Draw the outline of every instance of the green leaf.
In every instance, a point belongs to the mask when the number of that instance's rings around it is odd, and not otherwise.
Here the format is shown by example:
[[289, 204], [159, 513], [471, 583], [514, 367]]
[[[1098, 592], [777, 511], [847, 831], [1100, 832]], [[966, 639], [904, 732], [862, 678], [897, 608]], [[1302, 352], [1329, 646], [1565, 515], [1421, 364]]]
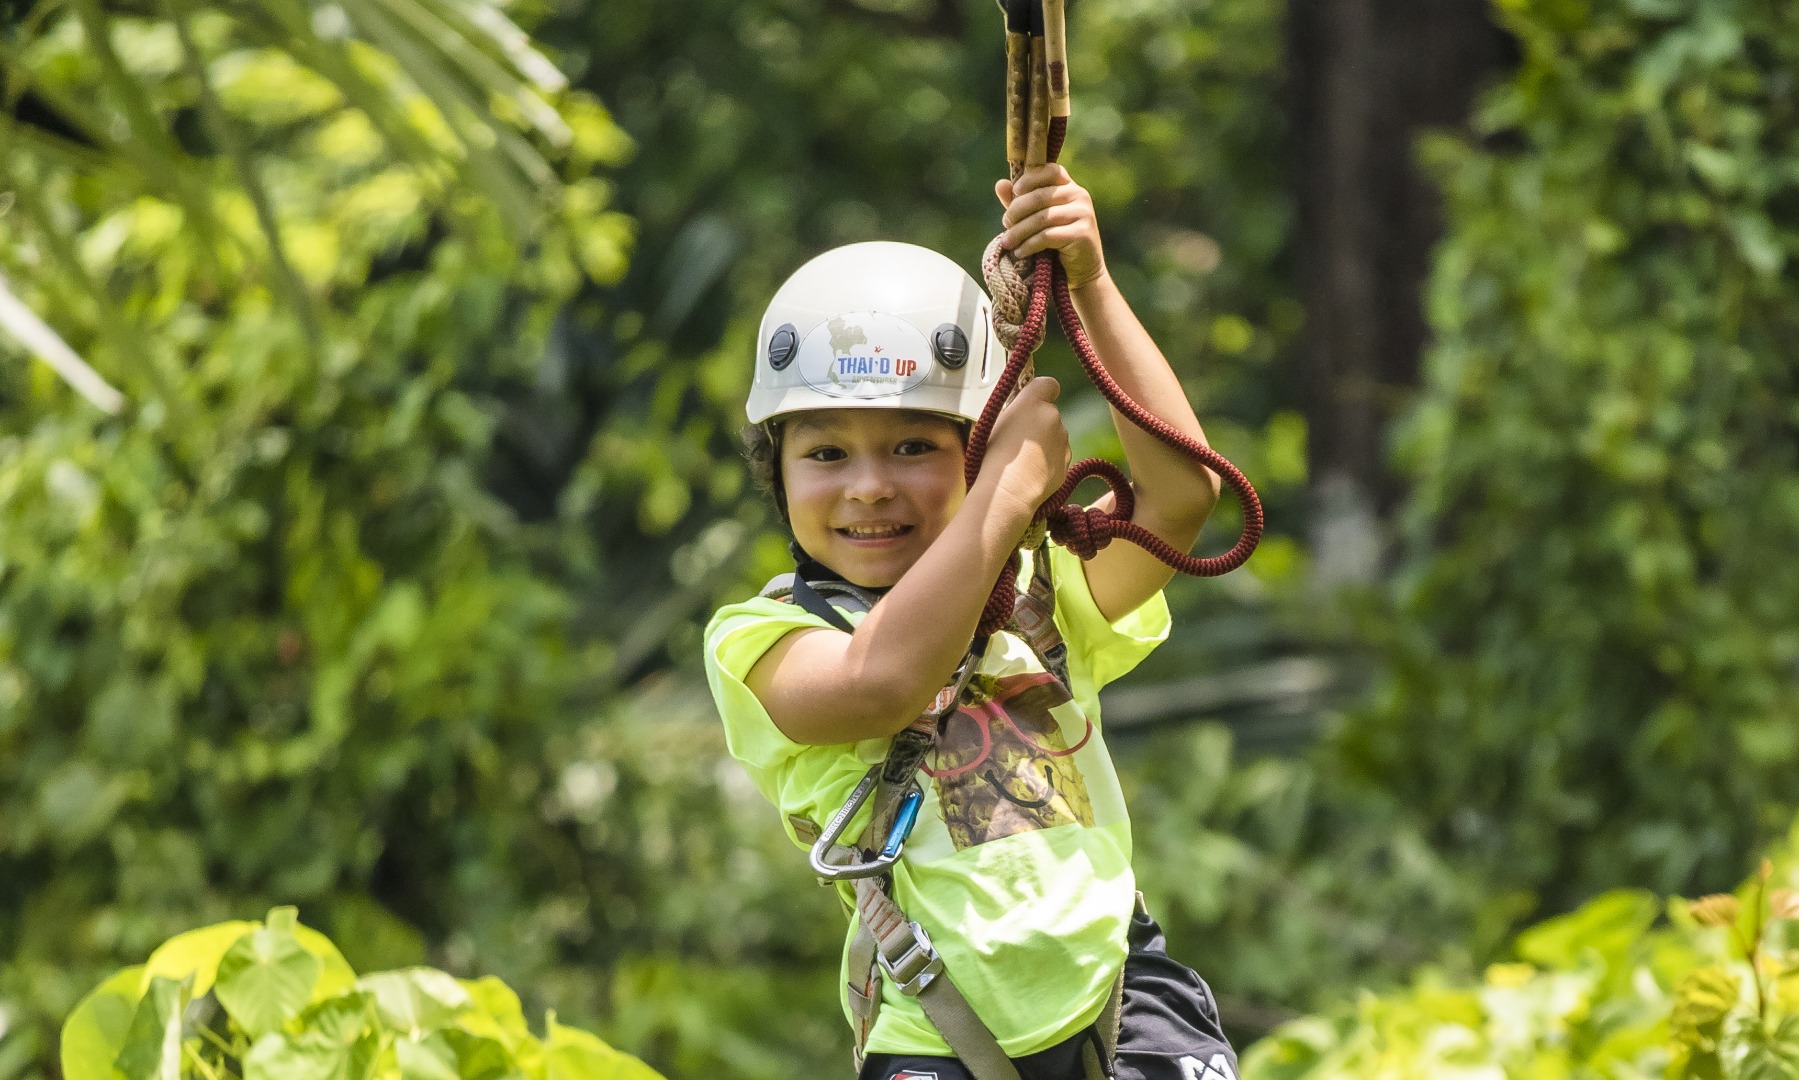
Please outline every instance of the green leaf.
[[373, 1071], [382, 1044], [371, 997], [351, 992], [314, 1005], [299, 1016], [294, 1034], [275, 1030], [257, 1040], [244, 1060], [244, 1080], [366, 1080]]
[[220, 961], [232, 945], [247, 934], [256, 930], [259, 924], [241, 920], [218, 924], [177, 935], [154, 950], [144, 966], [139, 993], [156, 977], [179, 980], [190, 976], [194, 979], [193, 997], [202, 997], [212, 988]]
[[421, 967], [366, 976], [358, 982], [358, 988], [372, 995], [384, 1024], [416, 1038], [423, 1033], [449, 1026], [474, 1005], [469, 994], [453, 977], [440, 971]]
[[1690, 972], [1676, 987], [1674, 1004], [1669, 1017], [1670, 1034], [1674, 1042], [1698, 1051], [1715, 1050], [1720, 1033], [1722, 1020], [1739, 1002], [1742, 984], [1735, 974], [1722, 966], [1712, 965]]
[[331, 905], [329, 922], [332, 936], [348, 957], [354, 957], [357, 966], [365, 970], [378, 971], [421, 964], [425, 958], [424, 938], [417, 929], [372, 899], [359, 893], [344, 895]]
[[477, 980], [463, 980], [458, 983], [469, 996], [473, 1008], [457, 1017], [455, 1027], [473, 1036], [496, 1040], [510, 1052], [517, 1053], [522, 1046], [536, 1042], [525, 1019], [518, 996], [498, 978], [490, 976]]
[[315, 1004], [353, 990], [357, 981], [354, 970], [334, 944], [324, 934], [304, 925], [296, 925], [293, 930], [300, 945], [321, 961], [321, 972], [313, 988], [311, 1002]]
[[152, 979], [134, 1015], [124, 1043], [113, 1065], [128, 1080], [181, 1080], [182, 1015], [188, 1001], [189, 982], [157, 977]]
[[253, 1040], [279, 1028], [308, 1005], [322, 966], [320, 959], [301, 945], [294, 933], [295, 909], [280, 908], [270, 911], [266, 926], [240, 938], [219, 961], [216, 995], [235, 1023]]
[[664, 1080], [660, 1075], [636, 1058], [616, 1050], [591, 1033], [557, 1024], [552, 1013], [547, 1022], [544, 1080]]
[[135, 966], [117, 972], [84, 997], [64, 1023], [61, 1034], [60, 1059], [64, 1080], [114, 1080], [114, 1062], [123, 1048], [141, 993], [143, 966]]
[[510, 1080], [526, 1075], [522, 1064], [505, 1045], [496, 1040], [475, 1035], [463, 1030], [449, 1029], [433, 1037], [442, 1039], [455, 1051], [457, 1074], [464, 1080]]
[[1799, 1080], [1799, 1017], [1786, 1017], [1771, 1030], [1755, 1018], [1749, 1016], [1733, 1033], [1723, 1055], [1726, 1061], [1735, 1060], [1735, 1068], [1730, 1070], [1733, 1080]]
[[1656, 919], [1660, 905], [1650, 893], [1636, 890], [1618, 890], [1601, 895], [1570, 914], [1546, 921], [1522, 933], [1517, 940], [1517, 952], [1523, 958], [1544, 968], [1565, 969], [1577, 966], [1588, 956], [1597, 956], [1609, 965], [1616, 965]]
[[402, 1080], [457, 1080], [461, 1077], [457, 1052], [441, 1032], [434, 1032], [421, 1039], [401, 1038], [395, 1042], [394, 1047]]
[[1739, 250], [1746, 262], [1762, 275], [1777, 274], [1785, 262], [1786, 254], [1771, 222], [1765, 214], [1745, 211], [1730, 218], [1730, 226]]
[[76, 760], [57, 770], [42, 782], [37, 792], [38, 815], [61, 849], [68, 850], [89, 842], [103, 830], [129, 796], [126, 784], [121, 778], [107, 773], [85, 761]]

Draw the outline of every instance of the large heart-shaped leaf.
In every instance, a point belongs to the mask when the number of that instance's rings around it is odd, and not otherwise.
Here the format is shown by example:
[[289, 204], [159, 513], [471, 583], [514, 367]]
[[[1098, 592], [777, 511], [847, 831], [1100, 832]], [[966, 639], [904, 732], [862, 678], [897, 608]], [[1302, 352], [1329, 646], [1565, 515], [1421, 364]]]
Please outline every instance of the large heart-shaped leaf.
[[322, 964], [319, 958], [302, 946], [294, 934], [295, 911], [292, 907], [272, 910], [264, 927], [241, 937], [219, 961], [215, 994], [235, 1024], [254, 1040], [279, 1028], [309, 1004]]
[[304, 925], [295, 925], [294, 930], [296, 938], [303, 947], [321, 960], [322, 970], [313, 988], [311, 1001], [315, 1004], [355, 989], [356, 976], [354, 971], [338, 949], [324, 934]]
[[525, 1020], [518, 995], [497, 978], [489, 976], [476, 980], [460, 980], [459, 984], [469, 994], [473, 1008], [457, 1018], [455, 1027], [474, 1036], [497, 1041], [510, 1052], [517, 1053], [524, 1045], [536, 1043]]
[[80, 1002], [65, 1022], [61, 1037], [60, 1058], [64, 1080], [114, 1080], [114, 1063], [125, 1044], [140, 996], [143, 966], [123, 969], [105, 981]]
[[590, 1032], [559, 1025], [552, 1016], [548, 1019], [545, 1057], [545, 1080], [665, 1080], [659, 1074], [638, 1059], [615, 1049]]
[[195, 998], [203, 997], [213, 986], [221, 959], [239, 939], [257, 929], [257, 923], [246, 921], [232, 921], [186, 932], [171, 938], [156, 949], [143, 966], [140, 990], [147, 987], [153, 978], [162, 977], [178, 981], [191, 975], [194, 980], [192, 994]]
[[384, 1023], [417, 1039], [421, 1034], [453, 1025], [457, 1017], [473, 1008], [473, 1002], [467, 990], [451, 976], [443, 972], [427, 968], [414, 968], [397, 971], [379, 973], [359, 979], [358, 988], [372, 995]]

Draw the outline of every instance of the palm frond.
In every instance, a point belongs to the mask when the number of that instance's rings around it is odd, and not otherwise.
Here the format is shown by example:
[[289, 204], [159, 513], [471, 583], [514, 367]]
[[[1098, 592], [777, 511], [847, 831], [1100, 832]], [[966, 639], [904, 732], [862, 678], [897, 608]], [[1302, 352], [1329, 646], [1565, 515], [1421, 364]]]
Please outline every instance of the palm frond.
[[125, 404], [125, 397], [93, 369], [46, 323], [28, 306], [13, 293], [6, 278], [0, 275], [0, 329], [31, 353], [44, 361], [75, 390], [96, 407], [109, 414], [118, 414]]
[[[337, 87], [349, 104], [366, 115], [397, 156], [422, 166], [452, 165], [501, 212], [512, 231], [528, 233], [560, 187], [556, 172], [539, 146], [565, 147], [572, 135], [550, 97], [566, 89], [566, 79], [492, 0], [349, 0], [319, 7], [296, 0], [255, 0], [232, 6], [190, 5], [181, 8], [191, 18], [203, 11], [225, 15], [240, 38], [281, 50]], [[67, 9], [77, 18], [91, 51], [99, 99], [35, 70], [27, 55], [30, 40], [0, 32], [0, 66], [6, 70], [8, 99], [28, 89], [57, 110], [81, 136], [61, 139], [51, 131], [30, 131], [32, 145], [71, 164], [94, 167], [103, 162], [131, 170], [143, 190], [180, 205], [210, 247], [226, 235], [193, 156], [177, 141], [168, 118], [158, 115], [150, 90], [119, 56], [113, 37], [118, 20], [97, 0], [71, 0]], [[435, 108], [460, 146], [452, 157], [418, 130], [402, 89], [372, 79], [353, 51], [358, 42], [372, 46], [395, 64], [405, 80]], [[232, 135], [219, 124], [230, 120], [202, 102], [210, 133], [244, 177], [242, 153], [231, 154]], [[244, 190], [254, 203], [268, 201], [245, 179]], [[183, 64], [191, 80], [206, 72], [202, 65]], [[8, 131], [24, 127], [7, 117]], [[202, 96], [213, 93], [200, 77]]]
[[308, 347], [316, 352], [322, 346], [322, 334], [317, 313], [310, 294], [286, 253], [276, 212], [256, 163], [248, 152], [232, 120], [220, 104], [206, 63], [194, 41], [189, 0], [174, 0], [174, 24], [180, 43], [184, 66], [197, 85], [203, 114], [213, 137], [231, 159], [240, 182], [251, 200], [275, 268], [276, 285], [299, 320]]

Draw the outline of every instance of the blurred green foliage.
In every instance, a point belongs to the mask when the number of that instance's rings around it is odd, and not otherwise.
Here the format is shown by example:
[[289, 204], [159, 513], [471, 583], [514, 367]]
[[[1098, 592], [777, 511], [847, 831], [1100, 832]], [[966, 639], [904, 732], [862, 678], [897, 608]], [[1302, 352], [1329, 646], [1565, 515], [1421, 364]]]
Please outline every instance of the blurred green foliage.
[[1423, 149], [1446, 194], [1450, 222], [1426, 302], [1436, 335], [1422, 397], [1399, 438], [1413, 485], [1379, 694], [1340, 731], [1330, 765], [1366, 792], [1420, 820], [1433, 847], [1479, 878], [1557, 909], [1622, 882], [1666, 892], [1713, 888], [1738, 876], [1751, 851], [1783, 826], [1799, 791], [1799, 418], [1791, 343], [1799, 329], [1799, 106], [1791, 74], [1799, 60], [1799, 13], [1789, 3], [1505, 2], [1499, 10], [1525, 50], [1521, 71], [1485, 103], [1478, 121], [1488, 146], [1434, 138]]
[[[634, 233], [608, 178], [632, 143], [590, 96], [542, 88], [532, 116], [489, 86], [470, 104], [443, 81], [469, 58], [425, 55], [426, 87], [406, 64], [324, 19], [322, 36], [275, 34], [257, 11], [195, 11], [184, 39], [169, 20], [96, 13], [121, 61], [116, 71], [66, 10], [6, 28], [20, 84], [45, 100], [79, 102], [95, 123], [71, 138], [11, 120], [0, 259], [12, 286], [132, 401], [120, 418], [101, 416], [7, 341], [0, 355], [0, 838], [0, 1077], [54, 1076], [55, 1026], [100, 977], [185, 927], [295, 902], [363, 968], [434, 962], [457, 973], [498, 973], [544, 1007], [638, 1049], [675, 1074], [813, 1075], [845, 1060], [829, 977], [841, 931], [836, 906], [788, 866], [785, 840], [750, 813], [754, 794], [730, 772], [704, 689], [640, 671], [716, 592], [747, 586], [721, 568], [762, 525], [718, 421], [689, 407], [689, 390], [715, 385], [719, 364], [653, 368], [655, 406], [632, 400], [634, 372], [591, 368], [577, 331], [606, 310], [593, 296], [624, 273]], [[581, 417], [546, 498], [532, 451], [564, 425], [589, 376], [612, 408]], [[509, 147], [510, 177], [476, 167], [486, 143]], [[621, 413], [652, 425], [623, 431], [604, 422]], [[676, 543], [655, 543], [678, 522], [696, 522]], [[510, 26], [487, 8], [481, 26]]]
[[[631, 230], [593, 166], [616, 164], [630, 143], [591, 98], [547, 91], [538, 101], [567, 132], [560, 147], [524, 118], [515, 131], [558, 169], [509, 206], [491, 188], [524, 182], [483, 173], [464, 138], [506, 121], [457, 116], [390, 56], [355, 39], [277, 35], [256, 17], [196, 12], [181, 32], [169, 19], [105, 16], [116, 70], [76, 15], [61, 10], [8, 32], [31, 90], [93, 113], [91, 146], [15, 127], [4, 166], [19, 202], [0, 222], [0, 256], [14, 287], [131, 399], [124, 416], [105, 418], [7, 345], [0, 368], [0, 879], [0, 1075], [40, 1075], [53, 1056], [53, 1027], [97, 977], [187, 926], [296, 901], [369, 967], [416, 963], [429, 951], [454, 968], [530, 974], [533, 994], [591, 1018], [614, 993], [593, 965], [635, 939], [650, 953], [705, 920], [637, 910], [629, 896], [672, 894], [697, 863], [735, 853], [709, 772], [702, 792], [642, 797], [596, 837], [578, 827], [647, 772], [671, 786], [691, 777], [656, 765], [655, 748], [587, 747], [581, 721], [601, 712], [586, 684], [608, 668], [607, 643], [569, 635], [576, 602], [560, 568], [561, 531], [527, 528], [489, 486], [495, 437], [514, 387], [537, 377], [555, 319], [579, 286], [613, 281], [625, 266]], [[697, 847], [669, 850], [674, 806], [703, 831]], [[654, 1026], [628, 1007], [641, 974], [621, 963], [618, 1015]], [[732, 1034], [715, 1026], [692, 1038], [701, 1061]], [[257, 186], [275, 212], [274, 231], [259, 229]], [[163, 138], [147, 146], [122, 115]]]
[[1644, 890], [1607, 891], [1573, 912], [1528, 928], [1512, 944], [1513, 959], [1490, 966], [1477, 985], [1428, 971], [1402, 990], [1366, 995], [1327, 1014], [1295, 1020], [1252, 1048], [1243, 1061], [1245, 1080], [1500, 1080], [1505, 1077], [1603, 1077], [1617, 1080], [1779, 1080], [1799, 1075], [1799, 890], [1799, 829], [1795, 829], [1758, 874], [1732, 894], [1716, 894], [1691, 902], [1673, 899], [1664, 906]]
[[517, 1077], [527, 1080], [658, 1080], [658, 1074], [592, 1035], [547, 1018], [542, 1040], [530, 1032], [518, 996], [497, 979], [459, 980], [432, 968], [416, 967], [358, 976], [326, 937], [297, 923], [295, 908], [274, 908], [263, 922], [231, 922], [185, 932], [160, 945], [144, 963], [115, 973], [82, 1000], [62, 1028], [60, 1060], [65, 1080], [293, 1080], [398, 1080], [406, 1076], [445, 1080]]
[[[110, 419], [0, 342], [0, 1080], [54, 1075], [54, 1028], [93, 984], [182, 929], [294, 902], [360, 966], [493, 975], [672, 1075], [830, 1075], [848, 1060], [834, 989], [842, 919], [727, 755], [697, 668], [698, 625], [784, 567], [785, 540], [744, 480], [733, 444], [762, 302], [817, 249], [876, 236], [931, 244], [970, 266], [998, 224], [1000, 27], [988, 0], [591, 0], [538, 12], [528, 39], [492, 6], [386, 0], [123, 12], [79, 0], [6, 9], [0, 52], [10, 98], [59, 115], [66, 132], [2, 117], [0, 271], [132, 404]], [[1799, 416], [1784, 344], [1794, 328], [1795, 15], [1776, 3], [1506, 2], [1525, 66], [1482, 110], [1482, 143], [1429, 142], [1451, 216], [1429, 302], [1438, 345], [1401, 449], [1415, 483], [1396, 604], [1379, 619], [1378, 695], [1307, 759], [1246, 755], [1216, 726], [1118, 735], [1145, 889], [1177, 952], [1212, 979], [1238, 1032], [1435, 960], [1439, 982], [1369, 1007], [1393, 1014], [1292, 1029], [1274, 1044], [1304, 1060], [1363, 1061], [1350, 1046], [1453, 1013], [1441, 1066], [1561, 1037], [1566, 995], [1601, 1004], [1628, 1042], [1669, 995], [1639, 1001], [1609, 973], [1658, 961], [1539, 957], [1493, 976], [1524, 996], [1482, 1020], [1496, 991], [1454, 989], [1533, 905], [1561, 909], [1622, 882], [1668, 892], [1727, 881], [1794, 801]], [[1183, 378], [1215, 443], [1257, 481], [1274, 525], [1247, 573], [1171, 587], [1180, 632], [1136, 678], [1229, 671], [1337, 633], [1342, 620], [1304, 585], [1305, 426], [1284, 363], [1301, 315], [1288, 280], [1281, 6], [1269, 0], [1140, 0], [1075, 5], [1070, 170], [1095, 193], [1112, 270]], [[1097, 395], [1064, 397], [1078, 452], [1117, 453]], [[1565, 924], [1608, 942], [1616, 897]], [[1236, 525], [1225, 511], [1199, 546], [1221, 548]], [[1042, 367], [1074, 374], [1059, 343]]]
[[1317, 756], [1295, 758], [1234, 752], [1230, 735], [1216, 725], [1201, 725], [1143, 738], [1113, 735], [1133, 822], [1134, 869], [1150, 910], [1168, 932], [1171, 953], [1197, 968], [1220, 998], [1229, 1034], [1240, 1043], [1259, 1037], [1284, 1015], [1326, 1007], [1356, 987], [1390, 985], [1426, 962], [1464, 973], [1502, 944], [1516, 910], [1502, 909], [1503, 919], [1483, 918], [1483, 906], [1492, 903], [1484, 884], [1436, 850], [1414, 823], [1345, 789]]

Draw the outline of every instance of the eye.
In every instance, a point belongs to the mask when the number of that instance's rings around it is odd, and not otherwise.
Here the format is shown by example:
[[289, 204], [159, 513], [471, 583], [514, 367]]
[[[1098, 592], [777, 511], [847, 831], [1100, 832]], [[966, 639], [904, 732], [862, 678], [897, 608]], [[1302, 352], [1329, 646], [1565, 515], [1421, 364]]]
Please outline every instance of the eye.
[[825, 445], [813, 449], [802, 455], [803, 459], [824, 462], [831, 462], [841, 460], [845, 455], [842, 449], [835, 446]]
[[895, 449], [895, 453], [900, 456], [918, 456], [932, 452], [939, 448], [933, 440], [922, 438], [915, 438], [902, 441]]

